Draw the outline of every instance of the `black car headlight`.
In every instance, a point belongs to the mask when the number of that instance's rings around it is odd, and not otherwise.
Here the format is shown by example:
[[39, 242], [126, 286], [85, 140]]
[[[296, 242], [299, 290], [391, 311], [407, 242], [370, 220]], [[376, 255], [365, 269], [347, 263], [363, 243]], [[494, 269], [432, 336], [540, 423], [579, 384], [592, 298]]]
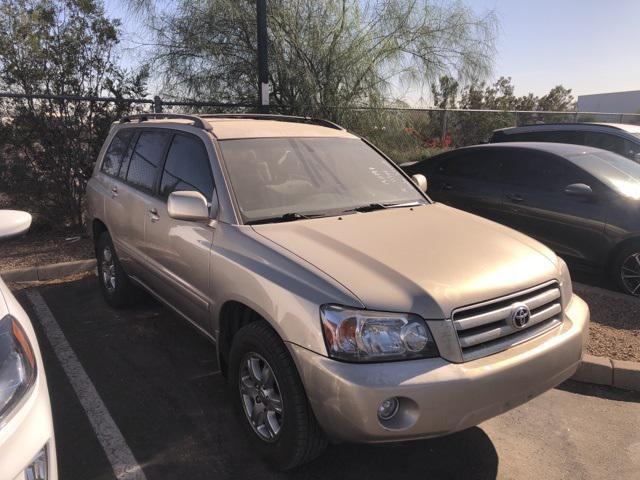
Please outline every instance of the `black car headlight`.
[[438, 356], [438, 351], [432, 336], [424, 320], [419, 316], [412, 314], [381, 312], [353, 309], [337, 305], [323, 305], [320, 310], [323, 331], [328, 353], [330, 357], [342, 360], [356, 362], [376, 362], [394, 360], [425, 358]]
[[36, 376], [36, 359], [32, 348], [25, 332], [17, 320], [8, 314], [0, 320], [0, 422], [8, 416], [12, 409], [24, 396], [35, 382]]

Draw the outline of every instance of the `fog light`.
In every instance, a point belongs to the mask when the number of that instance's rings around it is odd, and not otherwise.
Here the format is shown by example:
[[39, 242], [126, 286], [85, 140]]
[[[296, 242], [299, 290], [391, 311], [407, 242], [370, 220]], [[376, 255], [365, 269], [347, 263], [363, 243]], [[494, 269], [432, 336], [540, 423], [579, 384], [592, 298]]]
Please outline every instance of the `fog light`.
[[46, 445], [37, 455], [33, 460], [31, 464], [25, 469], [24, 474], [26, 480], [48, 480], [48, 465], [47, 450]]
[[388, 420], [392, 418], [397, 412], [399, 407], [399, 402], [396, 396], [383, 401], [378, 408], [378, 417], [382, 420]]

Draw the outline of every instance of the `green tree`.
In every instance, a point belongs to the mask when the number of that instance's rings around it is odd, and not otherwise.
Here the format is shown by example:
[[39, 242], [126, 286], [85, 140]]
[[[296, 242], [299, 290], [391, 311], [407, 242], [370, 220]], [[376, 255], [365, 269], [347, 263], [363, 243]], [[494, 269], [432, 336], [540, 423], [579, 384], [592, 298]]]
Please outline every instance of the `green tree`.
[[[94, 0], [4, 0], [0, 5], [0, 90], [33, 95], [113, 96], [120, 98], [144, 95], [148, 71], [145, 67], [135, 74], [124, 71], [116, 65], [113, 51], [118, 43], [119, 23], [105, 17], [102, 3]], [[79, 225], [82, 221], [82, 199], [95, 159], [112, 121], [132, 109], [129, 103], [90, 102], [28, 99], [2, 102], [1, 107], [2, 129], [0, 149], [0, 190], [7, 192], [13, 203], [38, 214], [41, 223]]]
[[[490, 70], [494, 49], [496, 21], [492, 13], [480, 17], [461, 2], [438, 2], [427, 0], [269, 0], [268, 6], [271, 101], [275, 110], [287, 113], [310, 114], [339, 120], [347, 107], [386, 105], [391, 95], [393, 82], [409, 82], [426, 85], [446, 74], [462, 79], [480, 78]], [[155, 70], [163, 74], [165, 91], [175, 96], [233, 102], [256, 102], [256, 54], [255, 0], [178, 0], [176, 8], [149, 14], [149, 24], [157, 37], [156, 49], [153, 55]], [[134, 4], [150, 4], [142, 0], [129, 0]]]
[[575, 105], [574, 98], [571, 94], [572, 90], [566, 88], [561, 85], [558, 85], [550, 90], [550, 92], [539, 99], [538, 104], [538, 110], [547, 111], [566, 111], [575, 109]]

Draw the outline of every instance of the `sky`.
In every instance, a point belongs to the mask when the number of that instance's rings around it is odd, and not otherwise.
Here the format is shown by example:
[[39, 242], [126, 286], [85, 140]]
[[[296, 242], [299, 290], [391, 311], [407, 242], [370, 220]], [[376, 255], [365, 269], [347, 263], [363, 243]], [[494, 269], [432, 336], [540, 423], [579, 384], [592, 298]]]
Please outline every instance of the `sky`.
[[640, 64], [638, 50], [640, 42], [640, 0], [470, 0], [466, 2], [478, 12], [494, 10], [499, 18], [500, 26], [494, 72], [494, 77], [511, 76], [518, 95], [532, 92], [538, 96], [545, 93], [559, 83], [572, 90], [575, 95], [633, 90], [640, 90]]
[[[540, 96], [559, 84], [572, 89], [574, 95], [634, 90], [640, 90], [640, 64], [638, 51], [640, 42], [640, 0], [465, 0], [465, 3], [481, 15], [491, 10], [495, 11], [500, 24], [496, 46], [496, 54], [493, 73], [489, 81], [505, 76], [512, 77], [516, 95], [534, 94]], [[133, 67], [141, 56], [136, 40], [140, 33], [137, 19], [130, 14], [122, 0], [105, 0], [107, 15], [123, 19], [124, 39], [122, 54], [125, 65]], [[412, 104], [424, 103], [418, 91], [400, 90], [396, 92]]]

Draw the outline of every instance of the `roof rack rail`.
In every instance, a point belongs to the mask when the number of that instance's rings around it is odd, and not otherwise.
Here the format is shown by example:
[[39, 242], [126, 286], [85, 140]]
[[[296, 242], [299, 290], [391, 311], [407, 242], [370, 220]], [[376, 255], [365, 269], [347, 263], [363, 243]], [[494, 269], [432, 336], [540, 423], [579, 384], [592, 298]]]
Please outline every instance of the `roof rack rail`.
[[119, 123], [127, 123], [137, 119], [139, 123], [153, 119], [184, 119], [193, 121], [194, 125], [207, 131], [212, 131], [211, 125], [207, 122], [203, 121], [201, 117], [196, 115], [165, 113], [147, 113], [143, 114], [139, 114], [126, 116], [120, 119]]
[[519, 127], [517, 128], [524, 127], [549, 126], [590, 126], [610, 128], [617, 129], [621, 129], [613, 124], [615, 122], [585, 122], [581, 121], [579, 122], [559, 122], [537, 123], [529, 123], [517, 126]]
[[343, 131], [346, 129], [339, 125], [328, 120], [304, 116], [283, 115], [275, 114], [254, 114], [250, 113], [236, 114], [226, 114], [204, 114], [199, 116], [203, 118], [214, 118], [245, 119], [268, 120], [291, 122], [305, 123], [322, 126]]

